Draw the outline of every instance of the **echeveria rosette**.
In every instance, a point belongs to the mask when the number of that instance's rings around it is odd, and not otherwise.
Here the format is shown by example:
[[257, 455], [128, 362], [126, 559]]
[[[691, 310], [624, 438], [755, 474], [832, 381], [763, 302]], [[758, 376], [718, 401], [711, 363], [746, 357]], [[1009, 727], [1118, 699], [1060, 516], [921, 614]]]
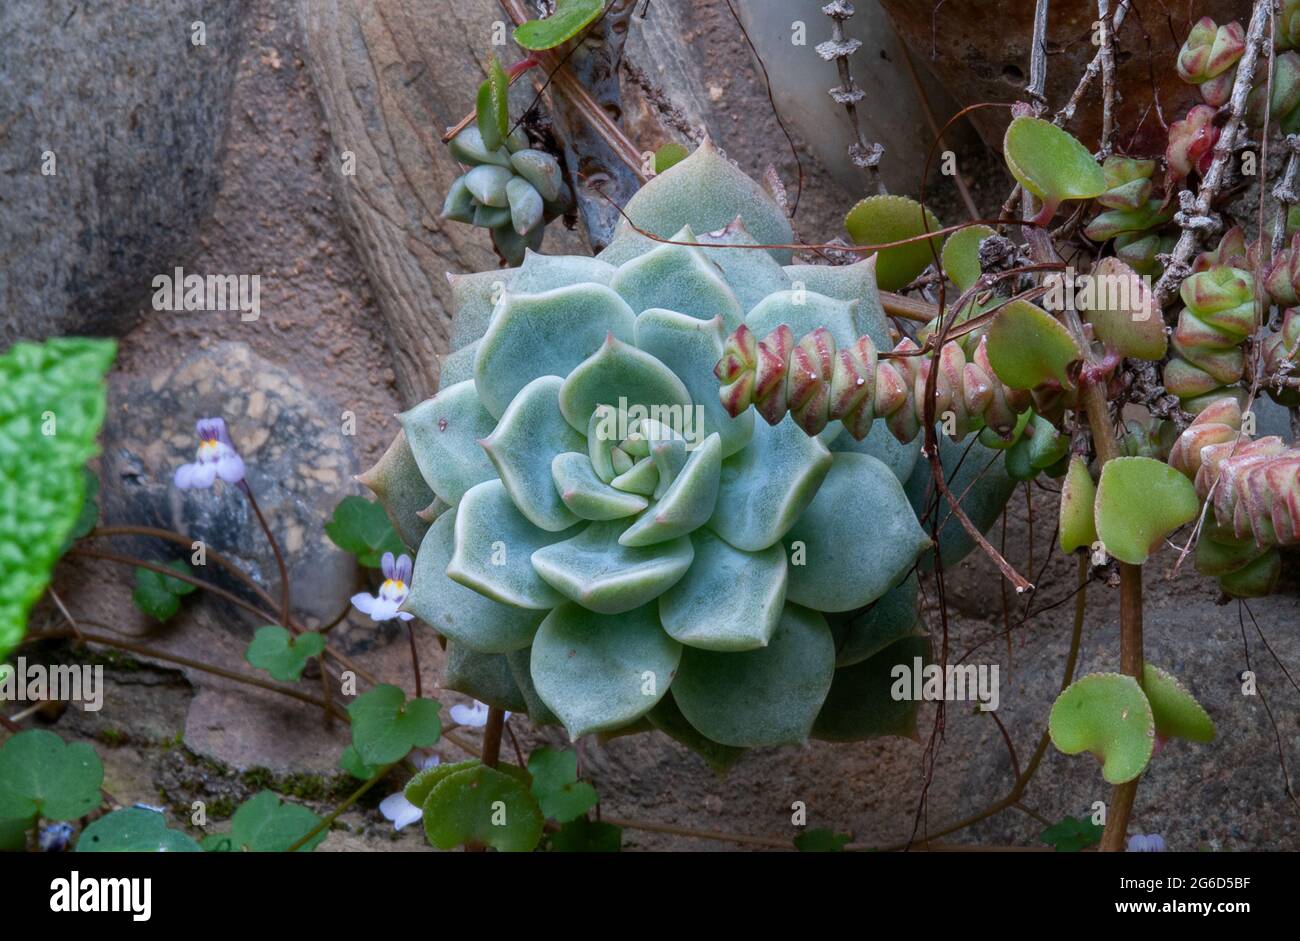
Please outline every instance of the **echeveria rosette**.
[[[780, 250], [703, 248], [655, 241], [626, 226], [599, 258], [553, 257], [528, 252], [520, 268], [454, 277], [457, 313], [438, 395], [400, 416], [405, 440], [385, 462], [385, 491], [407, 497], [385, 503], [393, 517], [409, 517], [430, 492], [444, 505], [420, 543], [407, 608], [448, 638], [451, 687], [542, 721], [561, 721], [573, 737], [659, 727], [699, 750], [802, 742], [820, 725], [867, 735], [897, 733], [908, 725], [896, 715], [842, 720], [822, 713], [833, 683], [849, 691], [879, 679], [887, 691], [888, 669], [861, 669], [840, 683], [830, 622], [846, 622], [904, 580], [929, 544], [900, 484], [915, 460], [886, 438], [844, 442], [838, 421], [811, 438], [788, 419], [773, 426], [723, 409], [713, 371], [728, 332], [783, 322], [887, 339], [871, 260], [831, 271], [783, 266]], [[721, 245], [789, 242], [790, 226], [779, 206], [708, 143], [642, 188], [625, 209], [637, 227], [677, 241]], [[898, 635], [914, 646], [911, 616]], [[427, 492], [409, 480], [416, 468]], [[866, 700], [844, 694], [846, 708]]]

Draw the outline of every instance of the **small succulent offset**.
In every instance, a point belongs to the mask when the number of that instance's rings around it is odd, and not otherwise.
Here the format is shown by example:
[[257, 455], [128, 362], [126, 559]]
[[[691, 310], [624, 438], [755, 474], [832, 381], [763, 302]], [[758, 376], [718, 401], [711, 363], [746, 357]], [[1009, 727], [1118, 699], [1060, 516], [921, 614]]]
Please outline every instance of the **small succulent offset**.
[[555, 157], [543, 151], [532, 149], [524, 132], [518, 128], [502, 139], [487, 141], [477, 125], [469, 125], [448, 143], [452, 156], [469, 169], [454, 182], [447, 195], [442, 214], [444, 218], [488, 228], [491, 232], [495, 246], [508, 263], [516, 265], [522, 261], [525, 249], [540, 249], [546, 223], [564, 213], [573, 199]]
[[770, 197], [706, 141], [694, 154], [656, 177], [633, 197], [612, 243], [596, 258], [526, 254], [520, 267], [452, 278], [458, 309], [437, 395], [400, 416], [404, 433], [365, 479], [385, 504], [399, 533], [420, 541], [407, 608], [449, 640], [446, 686], [544, 722], [560, 721], [573, 737], [659, 728], [723, 766], [745, 747], [912, 732], [916, 704], [889, 698], [889, 669], [929, 650], [917, 629], [913, 567], [930, 544], [901, 485], [915, 460], [886, 435], [858, 442], [835, 420], [809, 436], [789, 416], [773, 425], [724, 409], [713, 372], [727, 336], [743, 324], [762, 335], [782, 323], [802, 333], [829, 326], [837, 337], [889, 339], [875, 284], [875, 259], [834, 269], [789, 265], [788, 251], [718, 246], [787, 244], [793, 238], [786, 215]]

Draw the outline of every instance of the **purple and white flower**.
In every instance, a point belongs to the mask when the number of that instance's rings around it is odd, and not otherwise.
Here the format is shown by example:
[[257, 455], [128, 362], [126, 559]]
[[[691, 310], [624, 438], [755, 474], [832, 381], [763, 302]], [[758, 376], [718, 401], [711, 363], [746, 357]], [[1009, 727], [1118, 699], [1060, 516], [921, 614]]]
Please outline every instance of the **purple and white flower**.
[[[489, 705], [474, 699], [473, 705], [456, 704], [451, 707], [450, 714], [453, 721], [462, 726], [480, 728], [485, 726], [488, 719]], [[505, 720], [510, 717], [511, 713], [507, 711], [504, 716]]]
[[[396, 831], [400, 831], [405, 827], [420, 820], [423, 813], [422, 809], [409, 801], [405, 796], [404, 791], [399, 791], [383, 799], [378, 808], [384, 817], [392, 822]], [[417, 763], [421, 771], [430, 768], [440, 765], [440, 757], [434, 754]]]
[[395, 617], [405, 620], [412, 620], [413, 614], [399, 610], [410, 594], [410, 583], [413, 567], [411, 559], [405, 553], [395, 559], [390, 551], [382, 557], [381, 566], [385, 579], [379, 589], [378, 596], [362, 592], [352, 595], [351, 604], [376, 622], [388, 620]]
[[194, 463], [184, 464], [175, 470], [174, 483], [177, 488], [184, 489], [211, 487], [218, 476], [231, 485], [243, 482], [245, 471], [244, 462], [234, 447], [223, 418], [217, 417], [198, 420], [196, 427], [200, 442]]
[[1126, 851], [1131, 852], [1166, 852], [1165, 842], [1162, 836], [1158, 834], [1133, 834], [1128, 837]]

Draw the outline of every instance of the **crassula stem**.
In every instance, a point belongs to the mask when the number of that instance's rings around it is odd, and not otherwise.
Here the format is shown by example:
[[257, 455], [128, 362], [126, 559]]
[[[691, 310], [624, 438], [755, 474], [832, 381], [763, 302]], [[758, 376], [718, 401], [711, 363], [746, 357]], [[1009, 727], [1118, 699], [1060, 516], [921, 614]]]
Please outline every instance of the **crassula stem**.
[[[1120, 614], [1121, 623], [1120, 656], [1121, 671], [1141, 683], [1144, 665], [1142, 631], [1143, 625], [1142, 566], [1120, 563], [1121, 585]], [[1101, 385], [1089, 381], [1080, 392], [1099, 460], [1102, 465], [1121, 454], [1112, 428], [1104, 391]], [[1100, 845], [1102, 851], [1118, 852], [1125, 850], [1128, 825], [1140, 777], [1114, 787], [1107, 813], [1107, 821]]]

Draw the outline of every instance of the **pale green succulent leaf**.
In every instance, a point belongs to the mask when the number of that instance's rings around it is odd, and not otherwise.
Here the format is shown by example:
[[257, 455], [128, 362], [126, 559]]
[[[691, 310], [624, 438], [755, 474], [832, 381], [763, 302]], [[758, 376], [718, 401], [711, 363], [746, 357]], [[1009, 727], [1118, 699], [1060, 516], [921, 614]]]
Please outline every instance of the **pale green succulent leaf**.
[[614, 616], [604, 615], [567, 602], [551, 612], [542, 624], [532, 648], [531, 673], [537, 692], [545, 704], [559, 717], [572, 738], [626, 726], [648, 713], [666, 693], [676, 674], [683, 647], [663, 632], [652, 604]]
[[656, 598], [683, 577], [693, 560], [693, 549], [689, 537], [684, 536], [648, 547], [627, 547], [619, 543], [619, 536], [626, 527], [625, 520], [594, 522], [570, 538], [539, 549], [532, 554], [533, 567], [542, 580], [565, 597], [593, 611], [605, 614], [616, 614], [640, 607]]
[[[662, 308], [703, 320], [721, 316], [727, 331], [734, 330], [742, 321], [744, 314], [741, 304], [724, 279], [721, 270], [697, 248], [682, 245], [664, 244], [623, 264], [613, 278], [611, 285], [636, 313], [653, 308]], [[694, 241], [694, 234], [688, 228], [674, 236], [681, 241]]]
[[528, 709], [528, 704], [515, 678], [507, 657], [514, 655], [480, 653], [452, 640], [448, 640], [444, 662], [442, 687], [462, 693], [491, 706], [512, 712], [525, 713]]
[[[1017, 482], [1006, 472], [1006, 460], [1003, 452], [968, 437], [956, 443], [937, 430], [940, 458], [947, 486], [977, 530], [985, 534], [1000, 517]], [[975, 543], [955, 516], [946, 497], [938, 494], [929, 462], [923, 459], [918, 461], [905, 486], [912, 507], [926, 532], [932, 532], [932, 524], [937, 519], [939, 552], [944, 568], [954, 566], [974, 549]], [[934, 552], [927, 552], [922, 560], [922, 570], [930, 571], [934, 564]]]
[[[630, 199], [624, 209], [628, 219], [621, 221], [619, 229], [628, 228], [628, 222], [660, 238], [669, 238], [689, 224], [695, 231], [710, 231], [723, 228], [739, 216], [758, 244], [787, 245], [792, 243], [793, 231], [787, 214], [761, 186], [731, 163], [707, 137], [691, 155], [653, 178]], [[788, 265], [791, 255], [790, 249], [768, 249], [778, 262]]]
[[432, 503], [435, 497], [419, 468], [403, 429], [375, 465], [358, 477], [358, 481], [373, 492], [382, 504], [395, 531], [407, 546], [413, 548], [419, 545], [429, 527], [417, 514]]
[[673, 685], [674, 700], [692, 726], [709, 739], [733, 747], [762, 747], [805, 742], [832, 683], [835, 656], [834, 643], [824, 617], [819, 613], [787, 603], [766, 647], [740, 652], [720, 652], [692, 647], [683, 649], [679, 674]]
[[696, 434], [706, 436], [716, 432], [721, 438], [723, 458], [728, 457], [743, 448], [752, 438], [755, 414], [751, 408], [733, 418], [722, 405], [718, 392], [718, 381], [713, 371], [723, 352], [723, 327], [719, 320], [702, 320], [672, 311], [652, 308], [644, 311], [637, 317], [635, 334], [637, 347], [664, 363], [684, 384], [695, 408], [685, 416], [694, 424], [697, 414], [703, 415], [702, 428], [692, 428]]
[[490, 323], [497, 304], [506, 290], [510, 288], [521, 268], [509, 268], [462, 274], [448, 273], [447, 278], [451, 289], [453, 313], [450, 350], [456, 351], [481, 339]]
[[829, 331], [838, 347], [846, 349], [853, 345], [858, 335], [853, 312], [853, 302], [843, 301], [811, 291], [785, 290], [768, 296], [752, 309], [744, 320], [756, 337], [763, 338], [782, 324], [789, 326], [795, 338], [801, 338], [822, 326]]
[[878, 460], [862, 454], [837, 453], [826, 477], [810, 505], [784, 537], [790, 563], [786, 598], [795, 603], [818, 610], [838, 612], [852, 610], [873, 602], [900, 581], [914, 565], [918, 556], [932, 544], [914, 514], [901, 484]]
[[709, 767], [720, 774], [726, 772], [745, 754], [745, 750], [714, 742], [699, 733], [682, 714], [674, 699], [671, 689], [645, 717], [655, 729], [664, 733], [702, 758]]
[[792, 287], [802, 286], [805, 290], [854, 304], [855, 336], [868, 335], [879, 350], [892, 349], [887, 318], [881, 305], [877, 281], [877, 256], [873, 254], [867, 258], [849, 265], [792, 265], [784, 269]]
[[[790, 287], [789, 280], [782, 267], [768, 252], [755, 249], [702, 248], [704, 255], [720, 269], [726, 282], [740, 303], [743, 312], [747, 312], [767, 295]], [[723, 229], [699, 233], [695, 241], [712, 245], [741, 245], [754, 246], [758, 243], [745, 227], [743, 221], [738, 218]]]
[[682, 382], [661, 362], [649, 354], [613, 336], [609, 336], [591, 355], [575, 366], [565, 379], [559, 394], [560, 410], [573, 428], [585, 433], [589, 426], [589, 419], [599, 405], [608, 405], [616, 408], [640, 406], [653, 416], [666, 407], [675, 414], [684, 415], [691, 405], [690, 396]]
[[505, 604], [538, 610], [549, 609], [562, 600], [561, 596], [539, 577], [529, 559], [539, 549], [572, 536], [576, 529], [555, 533], [538, 528], [519, 512], [500, 480], [491, 480], [477, 486], [466, 493], [458, 508], [455, 520], [453, 550], [446, 571], [449, 577], [464, 586]]
[[777, 626], [785, 601], [787, 560], [782, 545], [776, 544], [758, 552], [746, 552], [733, 547], [707, 529], [699, 529], [691, 534], [694, 560], [687, 574], [659, 597], [660, 620], [668, 634], [685, 645], [714, 651], [741, 651], [761, 648], [767, 644]]
[[531, 523], [547, 531], [556, 532], [566, 529], [578, 522], [579, 517], [571, 511], [561, 498], [551, 474], [552, 461], [560, 454], [579, 450], [586, 446], [583, 436], [574, 431], [560, 412], [559, 395], [563, 380], [556, 376], [541, 376], [531, 382], [516, 395], [492, 433], [481, 443], [516, 506]]
[[429, 529], [416, 555], [410, 593], [404, 608], [446, 637], [476, 651], [486, 653], [502, 653], [528, 647], [544, 615], [544, 611], [502, 603], [452, 580], [446, 573], [454, 548], [456, 516], [459, 510], [451, 510], [438, 518]]
[[542, 254], [528, 250], [521, 265], [508, 286], [516, 294], [535, 294], [580, 284], [591, 283], [608, 286], [617, 270], [614, 266], [595, 258], [586, 256], [557, 256]]
[[496, 477], [496, 471], [478, 443], [479, 439], [489, 436], [495, 426], [493, 418], [482, 406], [474, 382], [466, 381], [450, 387], [398, 416], [417, 465], [431, 490], [448, 504], [456, 505], [471, 487]]
[[863, 660], [836, 670], [831, 687], [814, 724], [812, 736], [817, 739], [835, 742], [848, 742], [883, 736], [916, 737], [916, 718], [920, 702], [910, 697], [894, 698], [895, 666], [904, 665], [911, 671], [916, 669], [918, 658], [923, 664], [930, 659], [931, 651], [928, 638], [912, 636], [903, 638]]
[[837, 668], [851, 666], [871, 657], [905, 637], [922, 635], [922, 631], [918, 601], [918, 580], [915, 573], [911, 573], [904, 580], [881, 596], [865, 611], [839, 623], [831, 624], [837, 647]]
[[[533, 379], [545, 375], [566, 376], [600, 347], [608, 335], [630, 343], [634, 336], [635, 314], [611, 288], [597, 284], [580, 284], [535, 294], [505, 293], [479, 346], [474, 365], [475, 382], [485, 409], [499, 419], [515, 395]], [[580, 430], [586, 430], [586, 414]]]
[[657, 489], [659, 478], [659, 470], [654, 459], [650, 457], [645, 457], [633, 464], [631, 468], [617, 475], [611, 482], [611, 486], [624, 491], [646, 497], [651, 497]]
[[780, 540], [810, 504], [832, 465], [832, 454], [820, 440], [808, 437], [788, 413], [777, 426], [760, 421], [755, 423], [753, 439], [745, 449], [723, 461], [717, 506], [708, 526], [738, 549], [757, 551], [767, 548]]
[[587, 453], [565, 452], [555, 456], [550, 466], [554, 486], [564, 504], [578, 517], [588, 520], [610, 520], [623, 518], [641, 512], [650, 504], [645, 497], [614, 488], [599, 478]]
[[829, 446], [832, 453], [849, 452], [864, 454], [875, 458], [885, 464], [900, 481], [907, 481], [915, 469], [923, 440], [923, 435], [918, 435], [908, 442], [900, 442], [890, 431], [885, 421], [876, 421], [867, 435], [861, 442], [849, 434], [839, 434]]
[[720, 438], [716, 433], [711, 435], [687, 457], [686, 462], [662, 496], [618, 537], [622, 546], [649, 546], [665, 542], [690, 533], [706, 523], [712, 515], [717, 500], [722, 459]]

